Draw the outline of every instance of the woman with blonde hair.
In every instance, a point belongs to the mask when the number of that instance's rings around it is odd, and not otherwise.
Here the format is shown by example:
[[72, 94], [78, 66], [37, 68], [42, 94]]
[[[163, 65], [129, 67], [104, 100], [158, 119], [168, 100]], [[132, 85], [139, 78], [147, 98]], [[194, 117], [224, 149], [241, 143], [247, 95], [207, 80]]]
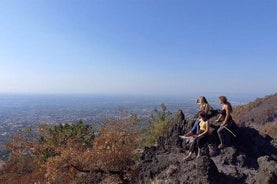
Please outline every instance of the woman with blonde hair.
[[[210, 106], [208, 102], [204, 96], [200, 96], [196, 101], [195, 103], [199, 105], [200, 107], [200, 111], [198, 112], [202, 112], [205, 113], [207, 120], [211, 116], [213, 108]], [[199, 133], [199, 123], [200, 121], [198, 117], [195, 121], [193, 126], [191, 130], [183, 136], [180, 136], [180, 138], [185, 139], [187, 137], [189, 137], [195, 135]]]
[[228, 128], [228, 130], [231, 126], [233, 122], [231, 114], [233, 110], [232, 107], [231, 103], [227, 100], [226, 96], [220, 96], [219, 98], [219, 102], [222, 106], [222, 111], [221, 109], [220, 115], [216, 121], [219, 122], [223, 121], [222, 122], [218, 130], [217, 131], [220, 141], [220, 145], [217, 147], [220, 149], [224, 148], [225, 144], [225, 138], [226, 138], [224, 133], [224, 129]]

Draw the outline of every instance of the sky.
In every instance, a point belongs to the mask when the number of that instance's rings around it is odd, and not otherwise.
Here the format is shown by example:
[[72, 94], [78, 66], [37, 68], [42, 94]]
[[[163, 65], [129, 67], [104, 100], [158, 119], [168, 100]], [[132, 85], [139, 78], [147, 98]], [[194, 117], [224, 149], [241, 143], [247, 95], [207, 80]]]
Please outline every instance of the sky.
[[0, 93], [71, 94], [121, 94], [144, 95], [171, 95], [217, 93], [224, 94], [252, 94], [265, 95], [277, 93], [277, 0], [142, 0], [23, 0], [0, 0]]

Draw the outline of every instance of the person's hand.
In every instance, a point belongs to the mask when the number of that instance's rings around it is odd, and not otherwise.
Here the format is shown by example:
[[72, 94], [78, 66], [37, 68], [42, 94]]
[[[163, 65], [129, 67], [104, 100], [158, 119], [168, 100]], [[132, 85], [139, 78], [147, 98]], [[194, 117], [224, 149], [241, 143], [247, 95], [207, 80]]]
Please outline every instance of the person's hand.
[[193, 138], [197, 138], [199, 136], [197, 135], [193, 135]]
[[219, 122], [219, 120], [217, 119], [214, 121]]

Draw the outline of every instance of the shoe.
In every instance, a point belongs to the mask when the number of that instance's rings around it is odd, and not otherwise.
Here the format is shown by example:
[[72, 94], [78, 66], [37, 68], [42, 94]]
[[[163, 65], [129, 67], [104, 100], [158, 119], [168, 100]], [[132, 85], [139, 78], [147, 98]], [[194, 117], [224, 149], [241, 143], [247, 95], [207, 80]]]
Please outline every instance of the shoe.
[[218, 147], [218, 149], [223, 149], [224, 147], [223, 143], [222, 145], [221, 143]]
[[189, 143], [193, 142], [195, 138], [191, 136], [187, 137], [188, 136], [179, 136], [180, 138]]
[[195, 135], [193, 133], [189, 132], [184, 135], [187, 137], [189, 137]]

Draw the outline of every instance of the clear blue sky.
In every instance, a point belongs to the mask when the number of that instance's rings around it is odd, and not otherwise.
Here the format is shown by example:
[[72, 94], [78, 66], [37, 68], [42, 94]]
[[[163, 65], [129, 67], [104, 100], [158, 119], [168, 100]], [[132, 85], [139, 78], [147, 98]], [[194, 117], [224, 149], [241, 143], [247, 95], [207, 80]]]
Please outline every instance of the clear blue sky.
[[105, 0], [0, 0], [0, 93], [78, 93], [101, 94], [130, 94], [175, 95], [198, 93], [217, 93], [228, 94], [232, 93], [271, 94], [277, 92], [277, 0], [271, 0]]

